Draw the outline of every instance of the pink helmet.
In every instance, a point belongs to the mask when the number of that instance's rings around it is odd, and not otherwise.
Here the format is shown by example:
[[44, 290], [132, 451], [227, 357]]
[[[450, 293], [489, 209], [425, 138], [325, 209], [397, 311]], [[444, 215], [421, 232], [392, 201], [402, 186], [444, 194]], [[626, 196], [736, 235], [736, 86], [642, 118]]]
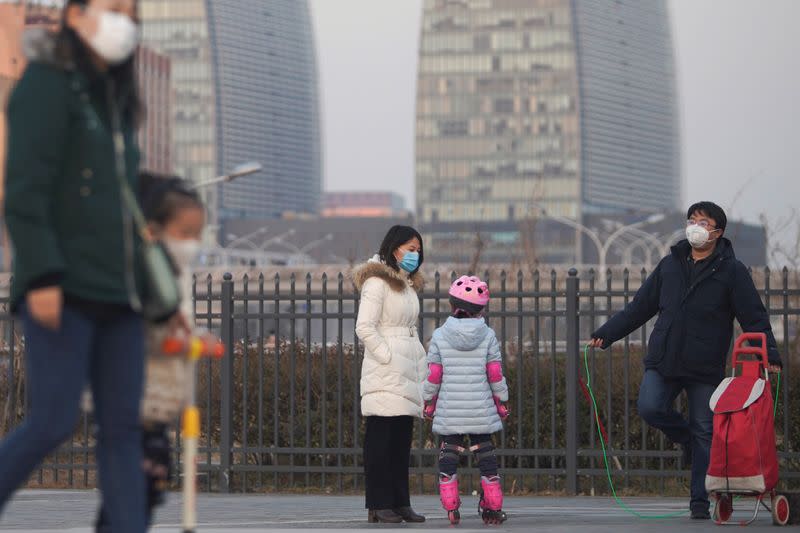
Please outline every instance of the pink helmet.
[[462, 276], [453, 282], [448, 293], [452, 297], [477, 306], [484, 307], [488, 304], [490, 296], [488, 285], [477, 277], [473, 276]]

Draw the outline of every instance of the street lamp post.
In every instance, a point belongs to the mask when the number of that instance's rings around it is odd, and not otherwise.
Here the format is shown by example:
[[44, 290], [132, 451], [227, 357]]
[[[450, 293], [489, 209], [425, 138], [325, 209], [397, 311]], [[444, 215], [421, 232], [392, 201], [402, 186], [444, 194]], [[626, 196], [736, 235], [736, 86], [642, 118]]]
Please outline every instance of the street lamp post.
[[540, 204], [534, 204], [541, 212], [543, 216], [570, 227], [588, 236], [592, 241], [596, 248], [598, 253], [598, 258], [601, 254], [603, 244], [595, 231], [578, 222], [562, 216], [549, 214]]
[[[628, 236], [630, 239], [622, 250], [622, 260], [624, 265], [631, 266], [633, 265], [633, 253], [637, 247], [642, 251], [645, 265], [649, 270], [653, 262], [653, 248], [649, 239], [638, 236], [631, 232]], [[660, 246], [656, 246], [656, 253], [657, 253]]]
[[324, 243], [333, 240], [334, 236], [329, 233], [322, 238], [318, 239], [307, 244], [301, 247], [299, 247], [282, 239], [278, 240], [277, 242], [291, 249], [295, 254], [295, 256], [301, 257], [307, 254], [311, 250]]
[[229, 233], [226, 237], [229, 242], [224, 246], [227, 248], [231, 248], [240, 242], [249, 241], [251, 237], [268, 232], [268, 227], [263, 226], [252, 232], [240, 237]]
[[653, 251], [650, 244], [648, 243], [647, 239], [632, 237], [630, 241], [622, 251], [622, 260], [624, 265], [631, 266], [633, 265], [633, 254], [637, 246], [643, 253], [645, 266], [649, 269], [652, 264], [652, 259]]
[[262, 170], [263, 166], [257, 162], [248, 162], [236, 166], [230, 173], [207, 180], [196, 183], [192, 188], [197, 189], [223, 182], [228, 183], [238, 178], [256, 173]]
[[[623, 253], [625, 257], [628, 257], [627, 262], [630, 263], [630, 258], [632, 251], [636, 246], [640, 246], [644, 250], [646, 257], [646, 262], [648, 269], [652, 264], [652, 251], [651, 246], [655, 247], [656, 252], [661, 251], [662, 243], [658, 240], [657, 235], [642, 230], [638, 227], [630, 226], [623, 226], [619, 221], [603, 220], [612, 226], [628, 228], [625, 232], [637, 237], [626, 248]], [[647, 222], [654, 222], [652, 216]], [[623, 261], [627, 260], [623, 257]], [[649, 245], [645, 241], [650, 243]]]
[[268, 247], [274, 243], [284, 243], [283, 238], [284, 239], [288, 236], [294, 235], [296, 231], [292, 228], [285, 232], [276, 236], [266, 240], [257, 246], [260, 251], [265, 251], [267, 247]]
[[568, 218], [556, 215], [549, 215], [545, 209], [539, 204], [535, 204], [541, 211], [544, 216], [580, 231], [587, 235], [591, 239], [598, 251], [599, 271], [603, 273], [606, 269], [606, 260], [609, 249], [616, 239], [626, 232], [633, 229], [637, 229], [643, 225], [656, 223], [661, 221], [666, 217], [662, 214], [656, 214], [652, 215], [646, 219], [630, 224], [622, 226], [613, 232], [605, 241], [601, 241], [597, 233], [593, 230], [579, 223]]
[[[263, 166], [257, 162], [247, 162], [236, 166], [232, 171], [227, 174], [203, 181], [196, 182], [192, 188], [198, 190], [219, 183], [228, 183], [238, 178], [256, 173], [262, 170]], [[217, 203], [208, 192], [205, 196], [206, 210], [208, 214], [207, 227], [214, 228], [214, 232], [219, 230], [219, 216]], [[210, 241], [210, 233], [204, 235], [206, 242]]]
[[[651, 241], [653, 247], [659, 254], [659, 258], [665, 257], [670, 251], [670, 249], [677, 239], [678, 240], [685, 235], [685, 230], [681, 229], [673, 232], [665, 237], [660, 238], [656, 235], [649, 234], [640, 230], [635, 230], [644, 238]], [[631, 248], [640, 243], [645, 239], [639, 239], [628, 246]]]
[[254, 252], [265, 254], [268, 247], [273, 244], [278, 243], [284, 243], [283, 239], [295, 233], [295, 229], [292, 228], [285, 232], [276, 236], [265, 240], [259, 244], [256, 244], [251, 238], [257, 235], [266, 232], [267, 228], [263, 227], [258, 230], [249, 234], [239, 237], [237, 237], [231, 234], [227, 236], [232, 240], [223, 250], [228, 250], [232, 249], [234, 245], [241, 244], [245, 244]]
[[659, 222], [666, 217], [662, 214], [657, 214], [651, 216], [644, 220], [634, 223], [622, 226], [612, 233], [604, 242], [603, 247], [602, 254], [600, 258], [600, 267], [601, 271], [605, 271], [607, 254], [611, 246], [616, 239], [625, 233], [634, 229], [639, 229], [642, 225], [655, 223]]

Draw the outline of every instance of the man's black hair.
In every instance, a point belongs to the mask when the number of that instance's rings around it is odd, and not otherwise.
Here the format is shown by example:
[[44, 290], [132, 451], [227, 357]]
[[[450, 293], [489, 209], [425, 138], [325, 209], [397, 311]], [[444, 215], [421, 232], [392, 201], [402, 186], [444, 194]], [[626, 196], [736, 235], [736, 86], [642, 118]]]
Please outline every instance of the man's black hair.
[[424, 256], [422, 242], [422, 238], [418, 231], [409, 226], [397, 225], [391, 227], [384, 238], [378, 253], [380, 260], [398, 272], [399, 268], [394, 253], [398, 248], [414, 238], [418, 239], [420, 243], [419, 256], [419, 263], [417, 267], [411, 274], [416, 273], [424, 261]]
[[704, 215], [715, 222], [715, 228], [724, 231], [727, 225], [727, 218], [723, 209], [715, 203], [708, 201], [701, 201], [690, 206], [687, 213], [687, 219], [691, 218], [692, 215], [699, 214]]

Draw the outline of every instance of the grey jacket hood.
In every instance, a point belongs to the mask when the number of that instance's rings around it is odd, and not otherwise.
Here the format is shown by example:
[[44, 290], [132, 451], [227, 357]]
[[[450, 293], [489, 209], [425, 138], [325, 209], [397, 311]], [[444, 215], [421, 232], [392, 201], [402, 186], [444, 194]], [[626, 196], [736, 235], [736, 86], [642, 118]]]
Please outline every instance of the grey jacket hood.
[[440, 330], [441, 334], [448, 343], [458, 350], [465, 351], [473, 350], [481, 344], [489, 333], [489, 328], [484, 318], [470, 318], [458, 319], [450, 316]]

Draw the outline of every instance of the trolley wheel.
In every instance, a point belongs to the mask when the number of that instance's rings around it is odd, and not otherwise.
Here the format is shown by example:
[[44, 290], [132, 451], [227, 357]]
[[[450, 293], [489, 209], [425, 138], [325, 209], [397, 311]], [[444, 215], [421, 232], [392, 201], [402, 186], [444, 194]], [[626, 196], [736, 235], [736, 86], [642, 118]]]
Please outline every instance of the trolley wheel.
[[790, 507], [788, 499], [783, 495], [778, 494], [772, 498], [772, 510], [773, 524], [779, 526], [783, 526], [788, 524], [790, 515]]
[[733, 512], [733, 505], [730, 496], [726, 494], [718, 494], [713, 511], [712, 519], [718, 524], [723, 524], [729, 521]]
[[451, 524], [456, 525], [460, 523], [460, 512], [457, 510], [450, 510], [452, 511], [448, 511], [448, 518]]

